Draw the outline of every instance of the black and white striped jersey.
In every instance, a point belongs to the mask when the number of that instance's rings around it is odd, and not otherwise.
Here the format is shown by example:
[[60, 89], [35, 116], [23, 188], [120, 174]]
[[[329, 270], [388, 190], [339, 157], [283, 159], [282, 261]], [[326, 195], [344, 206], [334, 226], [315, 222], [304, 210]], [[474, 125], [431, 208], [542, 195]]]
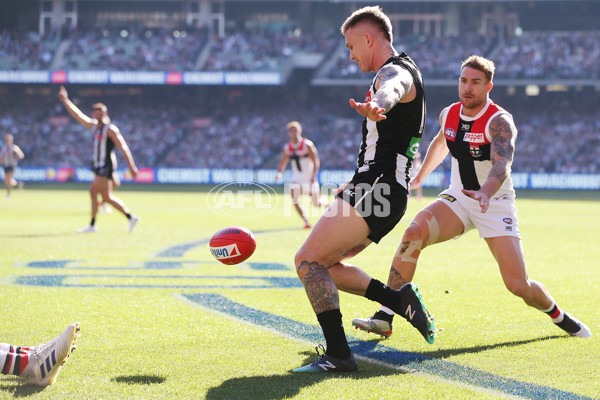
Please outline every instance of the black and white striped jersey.
[[18, 162], [18, 157], [16, 157], [15, 149], [15, 145], [13, 144], [10, 146], [2, 145], [0, 152], [0, 162], [2, 166], [7, 167], [16, 167]]
[[[407, 103], [399, 103], [386, 113], [386, 119], [378, 122], [365, 118], [362, 125], [362, 139], [357, 164], [356, 174], [369, 171], [394, 179], [405, 188], [408, 189], [409, 175], [413, 160], [419, 146], [426, 120], [426, 109], [423, 79], [420, 71], [412, 59], [404, 53], [387, 60], [384, 65], [392, 63], [408, 70], [412, 76], [416, 91], [415, 99]], [[375, 87], [377, 74], [374, 78], [366, 97], [365, 102], [369, 102], [376, 92]]]
[[93, 138], [93, 165], [94, 169], [104, 167], [111, 167], [112, 169], [116, 169], [117, 165], [116, 157], [114, 149], [115, 146], [113, 141], [108, 136], [107, 132], [109, 128], [109, 125], [105, 125], [100, 128], [97, 123], [91, 127]]

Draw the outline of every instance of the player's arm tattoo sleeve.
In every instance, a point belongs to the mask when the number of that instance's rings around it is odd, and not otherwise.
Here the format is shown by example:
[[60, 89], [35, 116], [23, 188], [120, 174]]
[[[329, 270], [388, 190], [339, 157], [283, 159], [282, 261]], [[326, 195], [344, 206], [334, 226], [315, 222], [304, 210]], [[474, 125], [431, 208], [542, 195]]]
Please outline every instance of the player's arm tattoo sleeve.
[[380, 69], [377, 80], [379, 84], [377, 91], [373, 97], [373, 100], [377, 106], [383, 108], [387, 112], [397, 104], [411, 89], [413, 82], [412, 75], [405, 69], [397, 65], [392, 64], [388, 64]]
[[517, 131], [516, 127], [511, 116], [507, 114], [500, 114], [490, 122], [489, 130], [491, 138], [491, 161], [493, 166], [488, 176], [497, 178], [500, 182], [504, 182], [510, 173], [514, 154]]

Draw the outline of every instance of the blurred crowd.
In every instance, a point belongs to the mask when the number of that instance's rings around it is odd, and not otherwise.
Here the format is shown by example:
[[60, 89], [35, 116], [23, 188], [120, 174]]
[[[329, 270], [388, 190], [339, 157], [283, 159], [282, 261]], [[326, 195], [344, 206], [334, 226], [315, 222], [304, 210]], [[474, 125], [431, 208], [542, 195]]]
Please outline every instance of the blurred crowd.
[[527, 33], [509, 40], [497, 49], [493, 57], [496, 62], [500, 77], [506, 77], [522, 79], [537, 78], [551, 79], [555, 78], [572, 79], [600, 79], [600, 30], [591, 32], [535, 32]]
[[[455, 79], [458, 75], [462, 60], [472, 54], [477, 54], [491, 59], [496, 63], [496, 79], [599, 79], [600, 72], [600, 31], [576, 32], [552, 31], [548, 32], [528, 32], [500, 41], [496, 37], [480, 35], [474, 32], [463, 34], [459, 37], [444, 37], [440, 38], [410, 35], [395, 38], [394, 46], [399, 51], [403, 51], [416, 61], [426, 79]], [[327, 77], [340, 79], [361, 77], [362, 73], [354, 62], [349, 60], [347, 52], [339, 52], [333, 68], [328, 72]]]
[[[109, 104], [109, 113], [128, 143], [139, 167], [276, 168], [283, 146], [288, 140], [285, 125], [291, 120], [299, 120], [303, 126], [304, 136], [315, 141], [323, 169], [354, 169], [361, 137], [361, 119], [344, 101], [307, 104], [291, 100], [269, 107], [257, 102], [235, 102], [219, 107], [203, 107], [156, 104], [129, 104], [124, 100], [119, 104]], [[600, 121], [594, 112], [588, 111], [546, 109], [533, 112], [512, 110], [519, 131], [513, 171], [529, 172], [600, 173]], [[91, 158], [91, 133], [72, 120], [58, 102], [55, 106], [43, 107], [4, 104], [0, 117], [0, 130], [15, 134], [15, 141], [24, 151], [26, 155], [20, 166], [88, 166]], [[440, 110], [431, 110], [421, 145], [422, 155], [439, 129], [438, 114]], [[447, 159], [442, 168], [448, 170], [450, 165]], [[126, 166], [118, 153], [121, 168]]]
[[514, 112], [515, 122], [519, 131], [513, 170], [528, 172], [587, 173], [600, 174], [600, 121], [596, 112], [580, 112], [570, 109], [548, 110], [544, 112], [531, 113], [524, 111]]
[[151, 29], [133, 26], [125, 29], [110, 29], [102, 28], [78, 29], [65, 36], [64, 42], [65, 46], [64, 51], [55, 53], [54, 69], [73, 70], [114, 70], [129, 71], [133, 70], [152, 71], [189, 71], [195, 69], [201, 51], [208, 41], [208, 34], [206, 29], [188, 27], [184, 28], [157, 28]]
[[0, 70], [48, 70], [55, 53], [61, 40], [61, 36], [56, 32], [42, 36], [34, 32], [22, 33], [24, 32], [2, 31], [0, 34]]
[[[287, 140], [285, 124], [291, 120], [301, 121], [306, 136], [316, 143], [324, 169], [354, 169], [360, 140], [360, 117], [343, 101], [329, 101], [318, 98], [307, 102], [294, 99], [293, 90], [290, 99], [271, 98], [248, 101], [230, 99], [215, 106], [169, 99], [132, 102], [125, 98], [109, 104], [109, 114], [125, 137], [140, 167], [275, 168], [283, 145]], [[0, 70], [53, 70], [222, 71], [279, 71], [292, 56], [304, 53], [323, 54], [323, 59], [318, 74], [333, 79], [363, 79], [367, 77], [349, 57], [342, 35], [335, 29], [317, 34], [308, 34], [297, 29], [251, 30], [229, 34], [222, 38], [212, 37], [206, 28], [95, 28], [57, 31], [42, 36], [32, 33], [0, 32]], [[523, 79], [548, 78], [600, 79], [600, 31], [550, 32], [528, 32], [503, 40], [469, 31], [458, 37], [396, 36], [395, 49], [406, 52], [417, 62], [426, 78], [452, 80], [457, 77], [462, 59], [474, 53], [491, 58], [497, 65], [496, 78]], [[519, 132], [513, 170], [527, 172], [559, 172], [600, 173], [600, 122], [593, 110], [582, 109], [556, 110], [550, 106], [534, 111], [512, 110]], [[41, 166], [88, 166], [91, 154], [91, 134], [71, 119], [57, 100], [45, 106], [0, 99], [0, 130], [15, 134], [15, 141], [28, 155], [20, 165]], [[429, 117], [421, 148], [423, 155], [431, 139], [437, 133], [439, 109], [429, 106]], [[450, 168], [447, 159], [442, 168]]]
[[[277, 32], [266, 30], [248, 30], [231, 33], [222, 38], [211, 36], [205, 28], [154, 28], [131, 27], [121, 29], [93, 28], [51, 33], [42, 37], [33, 33], [0, 32], [0, 69], [18, 70], [35, 69], [71, 70], [202, 71], [270, 71], [281, 70], [291, 55], [305, 52], [322, 54], [326, 59], [332, 55], [336, 59], [330, 64], [324, 63], [328, 70], [318, 71], [319, 75], [337, 79], [352, 78], [365, 78], [363, 74], [349, 58], [342, 35], [335, 29], [318, 33], [308, 33], [295, 29]], [[503, 39], [474, 32], [464, 32], [458, 37], [440, 37], [412, 35], [400, 35], [395, 38], [396, 49], [407, 53], [417, 62], [426, 78], [437, 79], [455, 79], [461, 60], [472, 54], [480, 54], [497, 62], [497, 78], [518, 79], [547, 78], [596, 79], [600, 76], [600, 31], [548, 31], [544, 32], [525, 32], [520, 35]]]
[[[496, 39], [472, 33], [466, 33], [459, 38], [455, 37], [444, 37], [440, 38], [412, 35], [395, 37], [394, 46], [397, 51], [406, 53], [416, 62], [423, 74], [424, 78], [449, 79], [456, 79], [461, 61], [471, 54], [476, 54], [488, 57], [497, 43]], [[357, 64], [349, 59], [348, 50], [340, 51], [333, 68], [328, 71], [328, 77], [337, 79], [352, 78], [360, 78], [364, 76]]]
[[339, 33], [334, 34], [328, 33], [321, 35], [302, 33], [296, 29], [289, 32], [240, 32], [229, 35], [222, 39], [214, 38], [210, 44], [210, 50], [205, 62], [201, 65], [201, 70], [212, 71], [277, 71], [283, 67], [290, 56], [303, 52], [307, 53], [330, 54], [339, 43]]

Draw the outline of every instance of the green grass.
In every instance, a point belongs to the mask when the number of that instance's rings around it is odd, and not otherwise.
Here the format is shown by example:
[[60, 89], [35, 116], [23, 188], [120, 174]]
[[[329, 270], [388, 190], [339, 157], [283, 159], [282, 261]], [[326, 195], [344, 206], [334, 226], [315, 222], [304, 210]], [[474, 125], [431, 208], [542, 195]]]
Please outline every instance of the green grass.
[[[182, 298], [184, 294], [214, 293], [251, 308], [306, 325], [318, 325], [302, 287], [260, 288], [256, 277], [296, 278], [292, 258], [308, 233], [297, 216], [285, 210], [283, 196], [272, 213], [240, 221], [212, 212], [204, 191], [171, 192], [124, 190], [117, 193], [142, 220], [134, 233], [128, 235], [126, 218], [115, 212], [97, 217], [98, 234], [78, 235], [73, 232], [89, 222], [89, 199], [85, 188], [33, 189], [15, 192], [11, 198], [0, 201], [0, 299], [3, 306], [0, 341], [22, 346], [49, 340], [74, 321], [81, 321], [82, 331], [77, 348], [52, 387], [41, 390], [13, 376], [0, 377], [0, 398], [23, 397], [46, 398], [87, 398], [330, 399], [484, 399], [509, 397], [510, 382], [496, 391], [486, 390], [485, 377], [513, 380], [593, 398], [600, 398], [600, 380], [596, 377], [600, 356], [599, 327], [600, 204], [593, 194], [573, 192], [523, 196], [516, 201], [530, 278], [543, 282], [560, 306], [588, 324], [595, 336], [586, 340], [567, 337], [544, 314], [529, 308], [505, 289], [491, 254], [476, 232], [424, 250], [415, 279], [441, 331], [435, 344], [429, 346], [407, 322], [396, 319], [393, 337], [385, 342], [351, 328], [351, 318], [370, 315], [378, 306], [363, 298], [341, 293], [342, 312], [348, 337], [363, 344], [422, 355], [431, 359], [400, 369], [359, 359], [359, 373], [340, 375], [295, 375], [290, 370], [314, 359], [316, 342], [299, 341], [292, 331], [287, 335], [233, 318], [227, 311], [217, 314]], [[255, 269], [248, 263], [228, 267], [213, 260], [205, 241], [220, 228], [238, 224], [257, 232], [257, 250], [248, 262], [280, 265], [280, 269]], [[426, 204], [411, 200], [405, 218], [391, 234], [356, 257], [352, 262], [380, 280], [387, 279], [389, 265], [401, 236], [414, 214]], [[181, 255], [160, 258], [158, 252], [170, 247], [198, 242]], [[72, 260], [65, 268], [28, 266], [31, 262]], [[448, 366], [463, 366], [465, 376], [439, 372]], [[146, 263], [172, 261], [171, 268], [144, 268]], [[56, 279], [33, 279], [43, 275]]]

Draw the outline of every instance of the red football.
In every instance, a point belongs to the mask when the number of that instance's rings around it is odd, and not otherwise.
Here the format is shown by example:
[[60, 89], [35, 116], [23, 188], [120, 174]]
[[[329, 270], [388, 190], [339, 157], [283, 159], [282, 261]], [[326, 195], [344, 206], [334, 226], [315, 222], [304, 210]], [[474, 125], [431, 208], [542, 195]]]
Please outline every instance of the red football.
[[214, 234], [209, 243], [209, 247], [211, 252], [216, 259], [226, 265], [233, 265], [241, 263], [250, 257], [256, 249], [256, 242], [254, 236], [251, 231], [245, 228], [237, 226], [233, 226], [221, 230]]

